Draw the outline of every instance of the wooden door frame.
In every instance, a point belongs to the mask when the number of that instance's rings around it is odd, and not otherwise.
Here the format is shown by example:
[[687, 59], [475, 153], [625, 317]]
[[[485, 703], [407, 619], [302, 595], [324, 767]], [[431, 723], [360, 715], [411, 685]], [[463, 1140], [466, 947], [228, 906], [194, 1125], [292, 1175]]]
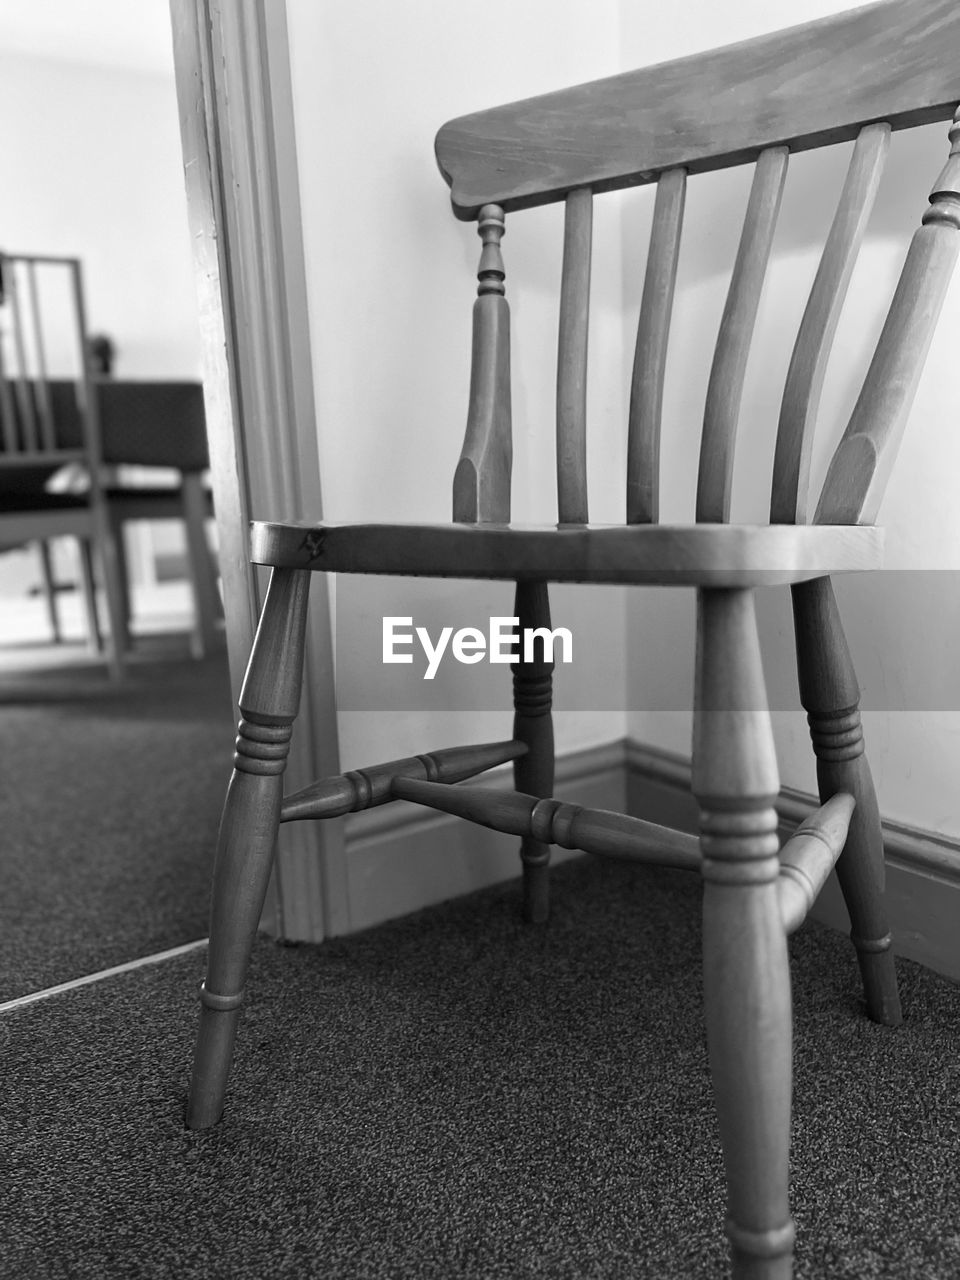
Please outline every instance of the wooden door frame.
[[[319, 461], [306, 292], [285, 0], [169, 0], [190, 226], [200, 307], [205, 400], [232, 688], [237, 696], [256, 625], [265, 582], [247, 561], [247, 529], [249, 518], [321, 518]], [[273, 884], [261, 926], [284, 940], [313, 941], [349, 930], [349, 908], [342, 822], [296, 823], [281, 828]], [[316, 574], [312, 584], [304, 689], [288, 767], [289, 786], [294, 789], [339, 770], [330, 604], [325, 575]]]

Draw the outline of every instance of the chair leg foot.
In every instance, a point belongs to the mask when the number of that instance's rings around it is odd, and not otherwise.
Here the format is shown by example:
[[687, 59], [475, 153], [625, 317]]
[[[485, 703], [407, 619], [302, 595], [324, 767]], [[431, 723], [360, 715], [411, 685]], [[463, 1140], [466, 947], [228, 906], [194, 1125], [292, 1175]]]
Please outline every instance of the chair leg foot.
[[526, 921], [532, 924], [543, 924], [548, 920], [550, 907], [549, 900], [549, 864], [545, 862], [536, 863], [524, 862], [524, 893], [523, 914]]
[[187, 1127], [196, 1131], [217, 1125], [222, 1115], [227, 1084], [230, 1072], [239, 1017], [241, 996], [221, 998], [226, 1006], [228, 1000], [236, 1002], [230, 1007], [213, 1007], [206, 1002], [210, 997], [203, 986], [201, 990], [202, 1007], [197, 1037], [193, 1071], [190, 1088], [186, 1119]]
[[207, 1128], [217, 1123], [222, 1111], [248, 964], [268, 888], [280, 818], [284, 772], [300, 696], [309, 576], [307, 572], [274, 569], [241, 695], [235, 767], [224, 804], [214, 870], [207, 972], [201, 991], [201, 1013], [186, 1117], [189, 1128]]
[[895, 967], [894, 955], [890, 947], [890, 934], [886, 938], [876, 942], [866, 943], [852, 934], [852, 939], [856, 948], [868, 1015], [874, 1021], [882, 1025], [896, 1027], [902, 1023], [902, 1013]]
[[[200, 991], [201, 1011], [187, 1111], [187, 1125], [191, 1128], [206, 1128], [219, 1121], [229, 1075], [247, 968], [269, 882], [282, 798], [282, 775], [276, 767], [266, 775], [245, 771], [253, 764], [284, 765], [291, 725], [257, 726], [242, 718], [238, 738], [237, 763], [224, 806], [215, 865], [206, 977]], [[253, 754], [273, 748], [274, 760], [264, 761]]]
[[728, 1216], [726, 1225], [734, 1280], [790, 1280], [795, 1228], [788, 1208], [791, 1094], [792, 1018], [788, 952], [776, 890], [776, 814], [773, 808], [702, 813], [704, 855], [704, 996], [711, 1074], [727, 1178]]
[[[879, 1024], [897, 1027], [902, 1021], [891, 936], [884, 896], [885, 871], [882, 829], [873, 781], [863, 746], [859, 710], [844, 718], [843, 723], [855, 720], [854, 727], [847, 730], [845, 737], [858, 739], [840, 751], [831, 751], [829, 744], [833, 738], [827, 718], [811, 718], [811, 730], [818, 755], [818, 776], [822, 796], [846, 790], [855, 796], [856, 804], [845, 848], [837, 865], [837, 875], [851, 921], [851, 940], [857, 952], [868, 1016]], [[857, 749], [860, 753], [849, 758], [831, 759]]]
[[728, 1219], [726, 1229], [731, 1246], [731, 1280], [793, 1280], [793, 1246], [795, 1231], [792, 1218], [781, 1229], [758, 1232], [744, 1230]]

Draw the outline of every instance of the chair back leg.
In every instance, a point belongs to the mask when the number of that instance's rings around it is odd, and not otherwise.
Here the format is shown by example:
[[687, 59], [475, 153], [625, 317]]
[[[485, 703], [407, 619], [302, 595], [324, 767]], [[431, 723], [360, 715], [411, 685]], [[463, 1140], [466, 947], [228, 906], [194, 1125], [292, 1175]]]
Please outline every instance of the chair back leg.
[[854, 796], [856, 803], [846, 843], [835, 869], [851, 920], [851, 938], [857, 951], [869, 1017], [882, 1024], [896, 1026], [902, 1021], [890, 930], [884, 900], [885, 871], [881, 822], [875, 789], [864, 747], [860, 708], [860, 692], [830, 577], [825, 577], [794, 586], [792, 590], [801, 703], [806, 710], [816, 759], [819, 794], [824, 801], [841, 790]]
[[[535, 654], [532, 661], [518, 661], [514, 667], [513, 683], [514, 717], [513, 738], [528, 745], [528, 752], [513, 762], [516, 791], [543, 798], [553, 796], [555, 757], [552, 711], [552, 682], [553, 662]], [[549, 863], [551, 846], [530, 836], [522, 837], [520, 853], [524, 880], [524, 916], [529, 922], [543, 923], [549, 915]], [[527, 634], [528, 629], [541, 628], [551, 631], [548, 585], [544, 582], [517, 582], [515, 598], [515, 615], [518, 619], [521, 636]]]

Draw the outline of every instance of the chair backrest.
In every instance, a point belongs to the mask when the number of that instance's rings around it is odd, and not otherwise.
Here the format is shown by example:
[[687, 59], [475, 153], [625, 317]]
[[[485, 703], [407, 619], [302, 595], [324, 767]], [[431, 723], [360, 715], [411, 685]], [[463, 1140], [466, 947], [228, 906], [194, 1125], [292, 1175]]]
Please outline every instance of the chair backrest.
[[43, 479], [69, 462], [82, 462], [90, 471], [92, 485], [99, 483], [100, 435], [96, 392], [90, 369], [81, 262], [73, 258], [0, 253], [0, 471], [5, 491], [28, 491], [42, 485]]
[[794, 348], [778, 427], [771, 498], [773, 523], [805, 523], [811, 444], [830, 347], [879, 181], [891, 131], [952, 118], [949, 160], [934, 185], [910, 250], [858, 402], [830, 464], [814, 519], [820, 523], [871, 523], [876, 516], [960, 245], [960, 5], [954, 0], [887, 0], [764, 37], [455, 119], [439, 130], [435, 150], [459, 219], [476, 220], [483, 243], [474, 316], [473, 368], [466, 440], [454, 483], [454, 519], [465, 522], [510, 520], [509, 322], [500, 245], [506, 213], [550, 202], [565, 201], [557, 389], [557, 480], [560, 523], [586, 523], [586, 369], [593, 199], [595, 194], [656, 182], [657, 188], [631, 384], [627, 468], [627, 521], [638, 524], [658, 520], [658, 480], [663, 383], [688, 175], [753, 162], [754, 177], [710, 373], [701, 442], [696, 509], [697, 521], [729, 520], [735, 443], [745, 372], [790, 153], [854, 140], [853, 155]]

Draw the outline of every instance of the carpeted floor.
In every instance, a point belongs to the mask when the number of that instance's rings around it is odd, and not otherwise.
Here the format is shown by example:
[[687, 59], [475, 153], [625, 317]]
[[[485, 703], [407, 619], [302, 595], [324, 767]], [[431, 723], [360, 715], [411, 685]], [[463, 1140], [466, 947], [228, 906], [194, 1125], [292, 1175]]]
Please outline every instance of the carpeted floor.
[[[556, 869], [554, 916], [542, 930], [519, 923], [517, 884], [496, 888], [319, 948], [284, 948], [258, 941], [226, 1118], [208, 1134], [187, 1134], [182, 1117], [202, 953], [184, 956], [14, 1011], [0, 1018], [6, 1064], [1, 1145], [6, 1191], [0, 1202], [0, 1275], [5, 1280], [74, 1280], [310, 1277], [515, 1280], [520, 1277], [681, 1279], [724, 1275], [722, 1171], [707, 1074], [700, 1012], [698, 883], [690, 875], [583, 859]], [[893, 1032], [862, 1017], [852, 950], [841, 936], [807, 924], [792, 941], [797, 1029], [793, 1201], [799, 1236], [797, 1275], [805, 1280], [884, 1277], [955, 1280], [960, 1271], [960, 988], [908, 962], [900, 966], [906, 1022]]]
[[19, 669], [9, 649], [0, 678], [0, 813], [2, 844], [3, 893], [0, 897], [0, 1002], [204, 936], [216, 828], [233, 752], [233, 715], [225, 657], [219, 655], [197, 663], [184, 654], [182, 636], [141, 642], [123, 685], [110, 682], [101, 663], [53, 664], [54, 646], [47, 666], [35, 666], [36, 653], [26, 651]]

